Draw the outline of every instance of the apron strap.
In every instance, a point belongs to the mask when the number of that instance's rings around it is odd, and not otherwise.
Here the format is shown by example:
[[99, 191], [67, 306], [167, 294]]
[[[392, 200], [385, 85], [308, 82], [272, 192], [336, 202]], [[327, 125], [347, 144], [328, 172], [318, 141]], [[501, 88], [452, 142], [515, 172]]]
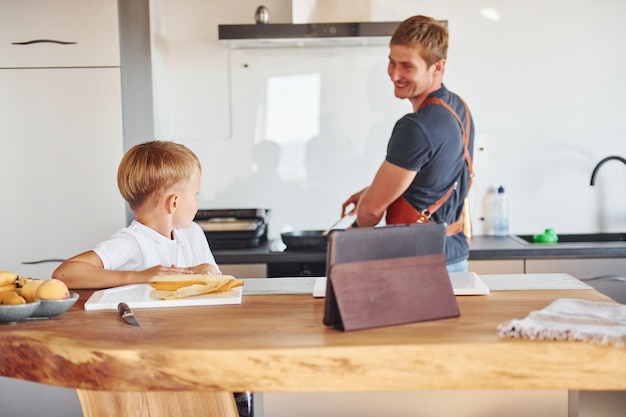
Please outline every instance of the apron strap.
[[[386, 219], [387, 224], [402, 224], [429, 223], [429, 217], [426, 216], [426, 210], [420, 213], [405, 198], [401, 197], [396, 200], [387, 208]], [[447, 235], [448, 236], [456, 234], [463, 230], [463, 225], [461, 221], [458, 221], [447, 226]]]
[[[446, 193], [445, 195], [421, 212], [416, 209], [401, 196], [389, 206], [387, 210], [386, 221], [389, 224], [398, 224], [421, 223], [428, 222], [433, 213], [441, 207], [450, 197], [457, 187], [458, 182], [455, 182]], [[433, 97], [424, 101], [419, 108], [420, 109], [429, 104], [436, 104], [441, 105], [449, 111], [457, 121], [460, 126], [463, 139], [464, 153], [464, 157], [469, 173], [469, 177], [468, 191], [471, 187], [473, 182], [474, 174], [471, 156], [469, 149], [470, 123], [471, 117], [467, 104], [461, 99], [465, 109], [466, 120], [464, 125], [459, 116], [449, 104], [438, 98]], [[447, 235], [451, 236], [463, 230], [463, 221], [460, 219], [448, 226]]]
[[466, 117], [465, 126], [458, 115], [450, 105], [444, 101], [438, 98], [433, 97], [426, 100], [420, 105], [420, 109], [429, 104], [440, 104], [450, 112], [460, 125], [463, 138], [464, 152], [464, 157], [469, 170], [470, 180], [468, 190], [471, 186], [475, 175], [473, 168], [472, 160], [469, 149], [470, 123], [471, 119], [468, 107], [464, 100], [459, 97], [465, 109]]

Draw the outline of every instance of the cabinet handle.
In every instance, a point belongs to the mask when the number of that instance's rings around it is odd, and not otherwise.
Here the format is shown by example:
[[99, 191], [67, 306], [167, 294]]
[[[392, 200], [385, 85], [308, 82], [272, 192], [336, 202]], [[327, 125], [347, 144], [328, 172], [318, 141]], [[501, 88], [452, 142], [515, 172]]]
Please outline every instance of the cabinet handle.
[[30, 261], [26, 261], [20, 262], [24, 265], [32, 265], [44, 263], [61, 263], [65, 261], [65, 259], [44, 259], [40, 260]]
[[35, 39], [37, 40], [33, 40], [21, 42], [12, 42], [13, 45], [28, 45], [38, 43], [54, 43], [64, 45], [77, 44], [77, 42], [70, 42], [54, 40], [44, 39]]

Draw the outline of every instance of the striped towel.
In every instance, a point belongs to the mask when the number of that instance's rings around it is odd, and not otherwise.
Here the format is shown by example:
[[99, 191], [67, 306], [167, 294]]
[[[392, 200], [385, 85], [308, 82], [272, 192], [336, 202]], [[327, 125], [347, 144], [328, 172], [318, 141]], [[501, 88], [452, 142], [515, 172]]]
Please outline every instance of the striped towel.
[[498, 329], [500, 337], [510, 337], [540, 340], [579, 341], [621, 347], [626, 346], [626, 305], [609, 302], [603, 302], [575, 299], [562, 298], [556, 300], [542, 310], [532, 311], [523, 320], [516, 319], [499, 324]]

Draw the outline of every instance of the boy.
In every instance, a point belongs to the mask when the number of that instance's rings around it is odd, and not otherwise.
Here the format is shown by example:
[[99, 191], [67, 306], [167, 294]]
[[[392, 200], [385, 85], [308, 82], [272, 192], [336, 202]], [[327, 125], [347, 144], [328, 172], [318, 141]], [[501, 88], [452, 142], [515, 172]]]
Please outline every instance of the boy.
[[53, 273], [53, 277], [64, 281], [69, 288], [104, 288], [137, 283], [146, 283], [152, 276], [172, 274], [221, 274], [202, 229], [193, 220], [198, 209], [197, 195], [200, 189], [201, 165], [196, 155], [183, 145], [164, 141], [153, 141], [136, 145], [125, 154], [118, 169], [118, 188], [137, 218], [129, 226], [117, 232], [107, 240], [98, 244], [94, 249], [75, 256], [62, 263]]

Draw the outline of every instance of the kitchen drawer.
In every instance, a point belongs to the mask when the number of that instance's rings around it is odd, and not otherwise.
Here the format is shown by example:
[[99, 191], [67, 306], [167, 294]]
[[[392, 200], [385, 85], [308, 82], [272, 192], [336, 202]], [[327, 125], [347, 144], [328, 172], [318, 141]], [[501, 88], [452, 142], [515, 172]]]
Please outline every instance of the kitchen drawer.
[[[22, 1], [10, 0], [0, 0], [0, 68], [61, 67], [86, 67], [119, 66], [120, 62], [117, 0], [26, 0]], [[32, 42], [43, 40], [47, 42]]]
[[521, 274], [525, 273], [524, 259], [516, 259], [514, 260], [469, 260], [468, 269], [470, 271], [479, 274]]
[[237, 278], [263, 278], [267, 277], [267, 264], [218, 264], [223, 274], [227, 275], [231, 275]]

